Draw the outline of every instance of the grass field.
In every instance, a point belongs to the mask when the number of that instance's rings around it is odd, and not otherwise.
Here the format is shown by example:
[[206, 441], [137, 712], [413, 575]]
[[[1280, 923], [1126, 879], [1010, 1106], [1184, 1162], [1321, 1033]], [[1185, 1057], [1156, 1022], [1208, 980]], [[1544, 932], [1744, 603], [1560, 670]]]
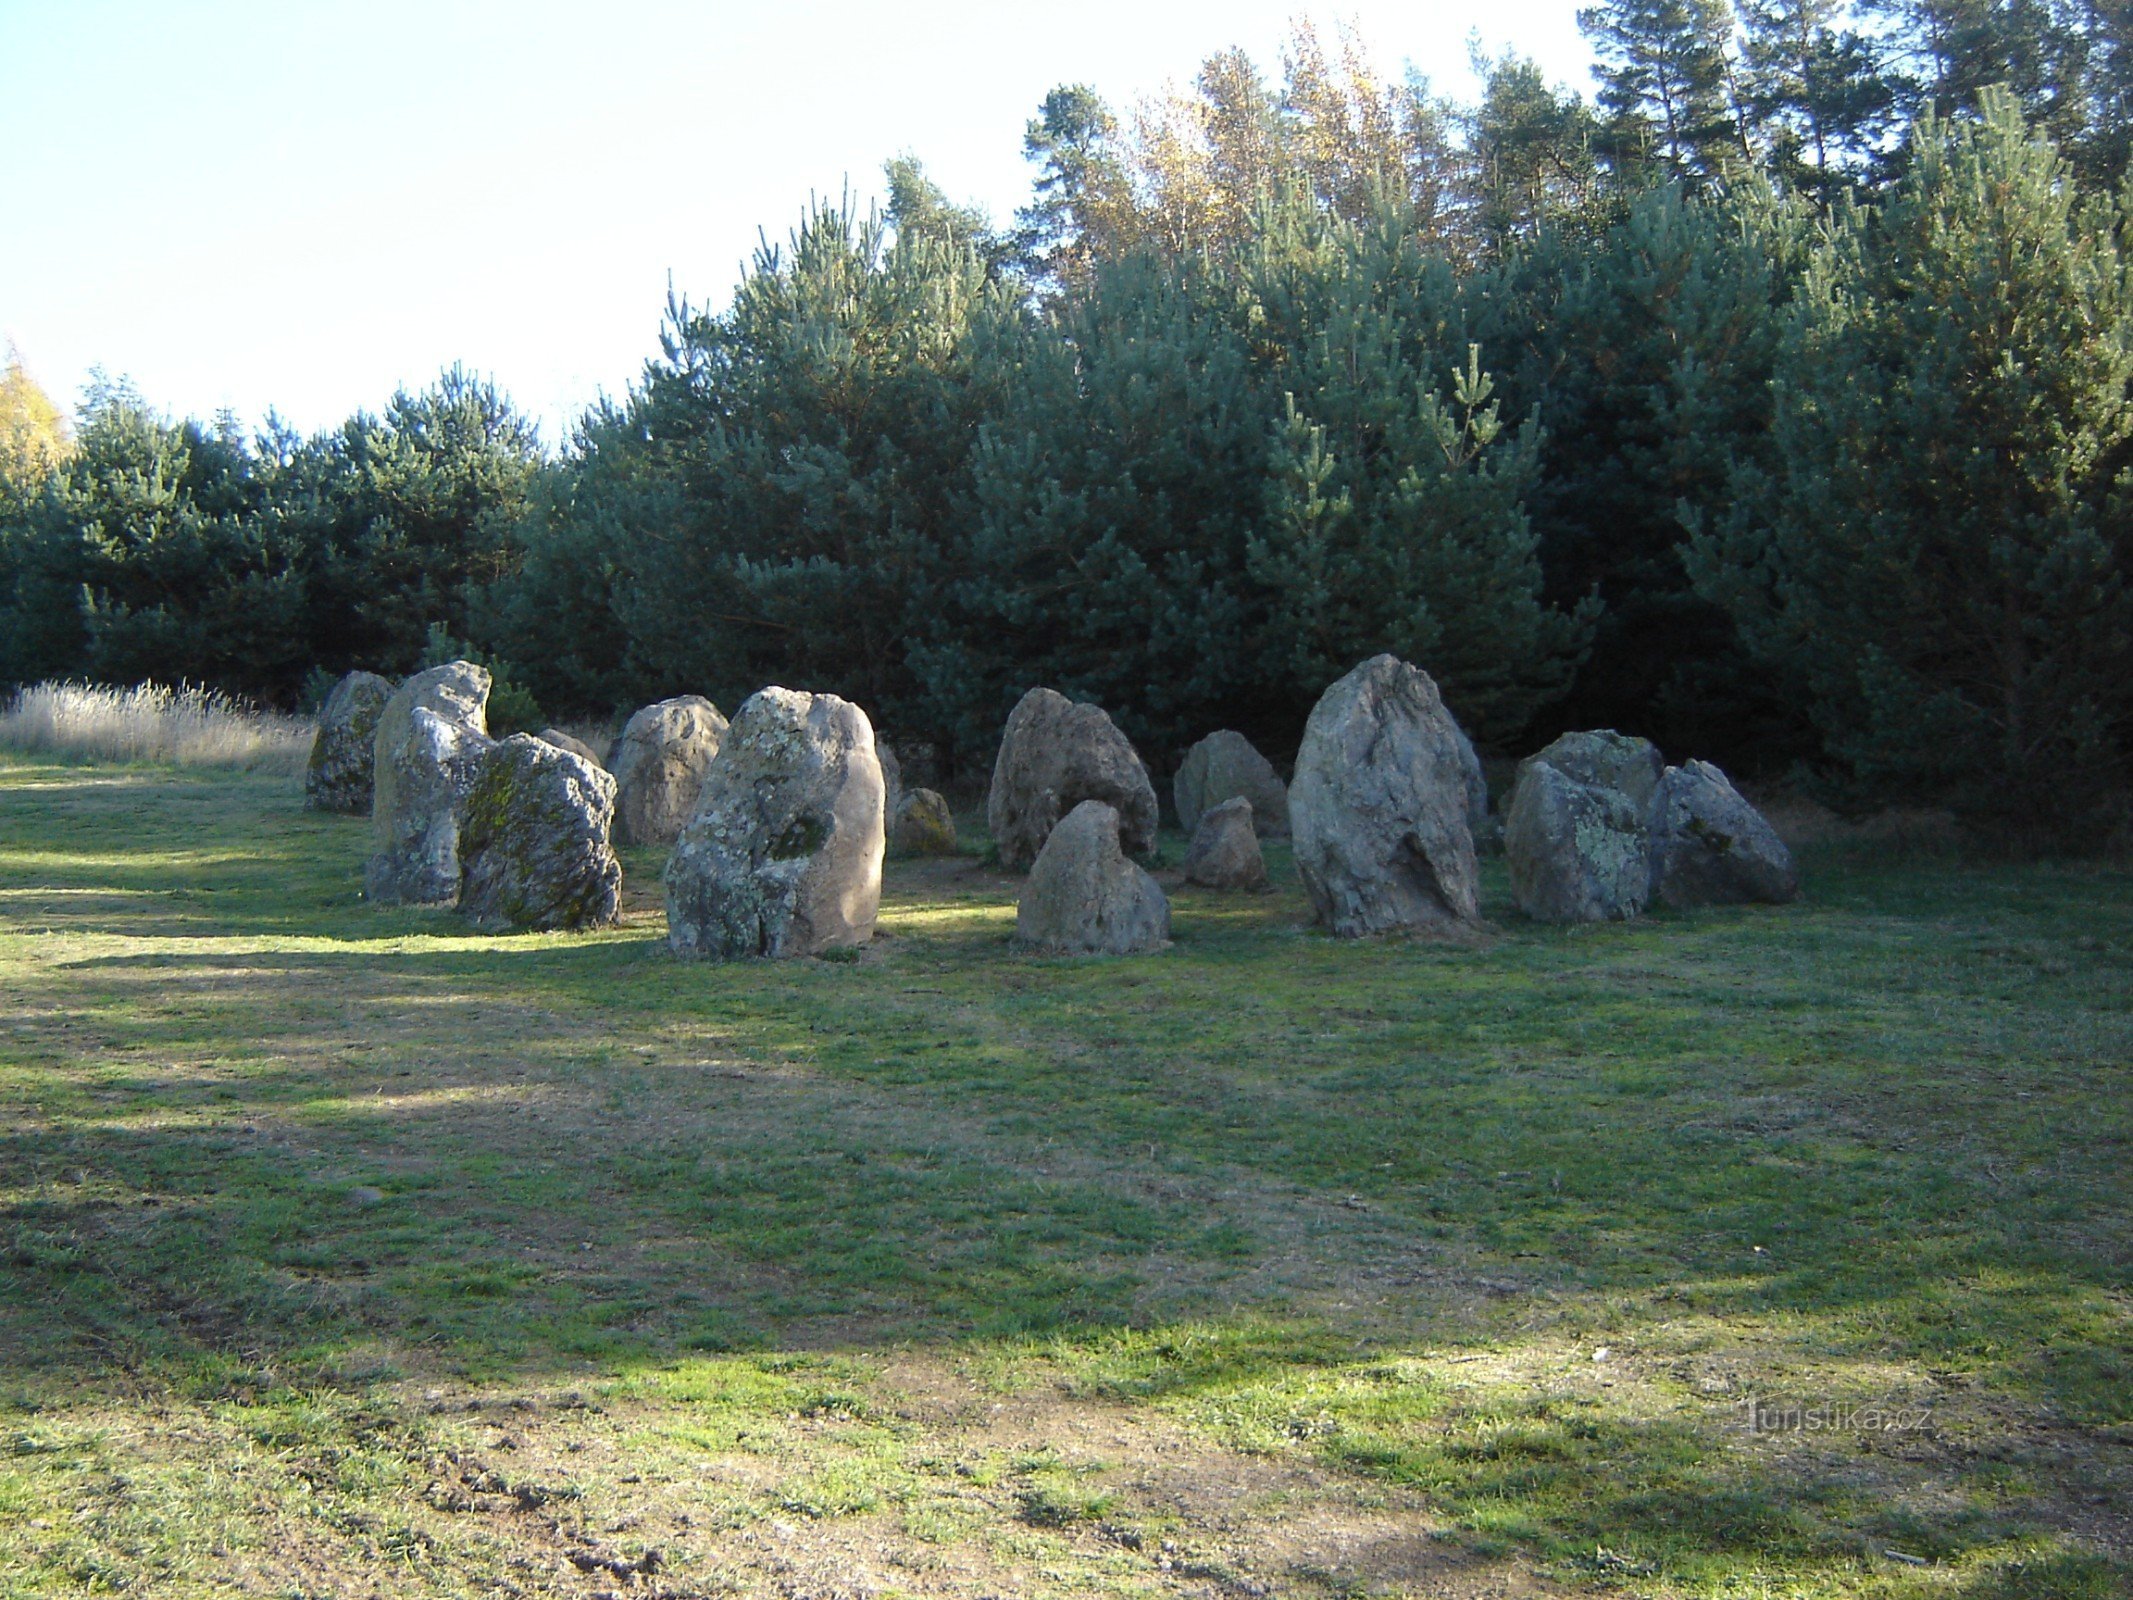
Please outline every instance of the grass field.
[[1176, 946], [1142, 959], [1044, 961], [1010, 946], [1014, 884], [970, 861], [891, 864], [880, 940], [857, 960], [694, 967], [666, 957], [654, 856], [632, 855], [626, 923], [591, 936], [472, 937], [450, 916], [359, 904], [363, 823], [302, 813], [289, 777], [40, 761], [0, 756], [0, 1595], [1278, 1595], [2115, 1596], [2133, 1586], [2133, 877], [2088, 867], [1986, 867], [1866, 846], [1809, 849], [1804, 903], [1565, 931], [1517, 921], [1492, 863], [1481, 945], [1340, 944], [1310, 930], [1285, 857], [1268, 897], [1175, 892]]

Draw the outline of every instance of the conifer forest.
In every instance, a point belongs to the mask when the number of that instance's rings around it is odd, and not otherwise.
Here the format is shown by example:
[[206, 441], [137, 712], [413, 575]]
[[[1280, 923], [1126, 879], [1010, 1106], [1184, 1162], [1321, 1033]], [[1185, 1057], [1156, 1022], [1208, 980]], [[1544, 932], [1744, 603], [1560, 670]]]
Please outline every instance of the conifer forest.
[[1759, 776], [1805, 775], [1841, 805], [1928, 799], [2003, 837], [2084, 841], [2123, 824], [2133, 740], [2133, 190], [2127, 187], [2133, 12], [2102, 0], [1602, 0], [1580, 17], [1595, 56], [1596, 97], [1559, 90], [1515, 53], [1484, 61], [1473, 104], [1383, 78], [1361, 40], [1299, 25], [1277, 64], [1216, 52], [1186, 86], [1124, 108], [1065, 84], [1032, 109], [1029, 204], [1005, 220], [954, 203], [909, 155], [888, 163], [885, 206], [815, 200], [715, 309], [677, 293], [638, 381], [548, 442], [496, 387], [459, 369], [320, 435], [166, 416], [121, 379], [94, 387], [71, 428], [17, 365], [0, 449], [0, 682], [180, 680], [292, 709], [353, 667], [393, 673], [465, 653], [497, 672], [499, 723], [596, 714], [692, 688], [730, 705], [769, 680], [838, 691], [868, 706], [889, 738], [931, 746], [948, 775], [983, 767], [1005, 712], [1032, 681], [1106, 705], [1159, 766], [1213, 725], [1288, 749], [1323, 684], [1378, 650], [1424, 665], [1484, 750], [1515, 753], [1566, 727], [1618, 726]]

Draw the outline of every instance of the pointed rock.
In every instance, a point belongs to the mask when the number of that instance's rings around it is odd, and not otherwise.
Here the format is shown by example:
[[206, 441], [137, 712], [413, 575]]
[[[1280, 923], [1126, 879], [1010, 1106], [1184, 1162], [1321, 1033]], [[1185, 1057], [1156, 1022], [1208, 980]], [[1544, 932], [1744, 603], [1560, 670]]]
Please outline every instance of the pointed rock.
[[1083, 801], [1051, 829], [1029, 875], [1018, 904], [1017, 937], [1026, 944], [1053, 952], [1123, 954], [1157, 949], [1169, 941], [1170, 924], [1169, 903], [1154, 879], [1122, 853], [1119, 813], [1105, 801]]
[[677, 954], [715, 959], [805, 956], [870, 940], [878, 911], [884, 850], [884, 788], [870, 723], [862, 709], [836, 696], [770, 687], [748, 698], [734, 719], [704, 780], [698, 806], [676, 842], [664, 873], [670, 946]]
[[1427, 673], [1386, 653], [1366, 661], [1326, 690], [1308, 720], [1288, 798], [1297, 867], [1319, 920], [1338, 936], [1355, 937], [1405, 930], [1451, 932], [1479, 923], [1478, 870], [1468, 818], [1468, 793], [1458, 730]]
[[688, 694], [654, 703], [634, 712], [610, 753], [608, 767], [617, 780], [616, 838], [625, 843], [644, 846], [671, 846], [695, 810], [706, 776], [727, 730], [727, 720], [710, 700]]
[[1721, 769], [1710, 763], [1695, 760], [1664, 770], [1653, 812], [1652, 875], [1657, 899], [1673, 908], [1744, 902], [1787, 903], [1798, 895], [1798, 877], [1790, 852], [1763, 815], [1737, 792]]
[[1117, 811], [1123, 849], [1142, 858], [1155, 853], [1158, 816], [1156, 797], [1147, 770], [1131, 744], [1099, 706], [1075, 702], [1042, 686], [1029, 691], [1010, 714], [997, 755], [988, 802], [988, 825], [1003, 865], [1015, 871], [1032, 865], [1054, 825], [1083, 800], [1101, 800]]
[[376, 730], [378, 721], [395, 688], [391, 681], [372, 672], [351, 672], [336, 684], [321, 708], [317, 732], [306, 772], [306, 808], [357, 815], [369, 815], [373, 805]]
[[373, 853], [365, 869], [365, 896], [378, 903], [449, 904], [457, 900], [460, 874], [457, 850], [462, 805], [491, 743], [484, 717], [491, 675], [478, 665], [459, 660], [415, 674], [394, 691], [381, 712], [374, 741]]
[[1191, 836], [1204, 813], [1231, 798], [1242, 797], [1251, 804], [1254, 827], [1261, 837], [1285, 838], [1290, 833], [1288, 791], [1271, 764], [1242, 734], [1222, 729], [1203, 738], [1188, 751], [1173, 782], [1173, 798], [1181, 828]]

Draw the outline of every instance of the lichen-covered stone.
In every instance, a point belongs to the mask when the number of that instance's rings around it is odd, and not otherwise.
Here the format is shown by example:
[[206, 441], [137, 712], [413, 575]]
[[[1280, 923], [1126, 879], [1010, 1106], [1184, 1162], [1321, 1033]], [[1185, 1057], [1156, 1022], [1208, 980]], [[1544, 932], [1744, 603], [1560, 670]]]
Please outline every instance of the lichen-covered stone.
[[916, 788], [905, 792], [895, 814], [891, 841], [899, 854], [912, 856], [953, 855], [958, 851], [957, 829], [952, 811], [944, 797], [932, 789]]
[[1455, 726], [1432, 679], [1419, 669], [1386, 653], [1366, 661], [1328, 688], [1310, 714], [1288, 796], [1297, 868], [1319, 920], [1338, 936], [1355, 937], [1407, 930], [1451, 932], [1479, 922], [1478, 870], [1468, 818], [1468, 792]]
[[1551, 763], [1544, 752], [1522, 763], [1505, 822], [1505, 848], [1513, 898], [1527, 915], [1553, 923], [1631, 919], [1645, 910], [1651, 891], [1650, 809], [1624, 790], [1570, 776]]
[[1791, 853], [1764, 817], [1736, 791], [1722, 770], [1710, 763], [1693, 760], [1664, 771], [1653, 810], [1652, 875], [1656, 899], [1673, 908], [1745, 902], [1786, 903], [1797, 896], [1798, 879]]
[[1242, 735], [1232, 730], [1220, 730], [1201, 739], [1187, 752], [1173, 781], [1173, 798], [1181, 828], [1191, 836], [1204, 813], [1232, 798], [1242, 797], [1250, 803], [1254, 828], [1261, 837], [1287, 837], [1289, 832], [1289, 805], [1287, 789], [1268, 760]]
[[383, 710], [395, 687], [390, 680], [370, 672], [351, 672], [336, 684], [320, 710], [317, 732], [307, 768], [305, 786], [307, 809], [368, 816], [373, 804], [376, 727]]
[[696, 808], [704, 780], [727, 732], [727, 720], [709, 699], [689, 694], [648, 705], [632, 715], [610, 753], [609, 768], [617, 780], [616, 837], [625, 843], [648, 846], [672, 845]]
[[1018, 904], [1017, 938], [1027, 945], [1054, 952], [1124, 954], [1159, 948], [1169, 940], [1170, 916], [1167, 898], [1151, 876], [1123, 854], [1118, 811], [1101, 800], [1081, 801], [1050, 830], [1029, 875]]
[[581, 740], [563, 730], [553, 727], [542, 728], [535, 737], [556, 748], [577, 756], [597, 769], [605, 771], [605, 765], [598, 753]]
[[457, 899], [459, 887], [458, 837], [462, 803], [492, 742], [487, 736], [485, 714], [491, 676], [475, 663], [456, 661], [415, 674], [397, 688], [381, 710], [374, 741], [373, 853], [365, 869], [365, 896], [378, 903], [449, 904]]
[[987, 807], [988, 825], [1003, 865], [1016, 871], [1032, 864], [1057, 821], [1085, 800], [1102, 800], [1118, 813], [1122, 848], [1141, 858], [1155, 853], [1158, 819], [1157, 800], [1147, 770], [1131, 744], [1099, 706], [1075, 702], [1042, 686], [1028, 691], [1010, 714], [997, 755]]
[[884, 847], [884, 789], [870, 722], [860, 708], [832, 694], [811, 694], [774, 687], [757, 692], [739, 709], [704, 780], [697, 807], [676, 842], [665, 873], [669, 944], [678, 954], [713, 959], [802, 956], [862, 944], [871, 937], [878, 910]]
[[1201, 813], [1190, 841], [1182, 870], [1187, 881], [1214, 889], [1256, 891], [1267, 887], [1269, 881], [1249, 799], [1237, 795]]
[[1650, 740], [1603, 729], [1564, 733], [1526, 762], [1544, 762], [1573, 781], [1616, 790], [1641, 812], [1649, 812], [1666, 765], [1660, 751]]
[[463, 803], [459, 843], [461, 912], [479, 928], [540, 930], [598, 927], [616, 920], [623, 872], [609, 842], [616, 782], [595, 762], [538, 737], [518, 733], [496, 744], [486, 755]]

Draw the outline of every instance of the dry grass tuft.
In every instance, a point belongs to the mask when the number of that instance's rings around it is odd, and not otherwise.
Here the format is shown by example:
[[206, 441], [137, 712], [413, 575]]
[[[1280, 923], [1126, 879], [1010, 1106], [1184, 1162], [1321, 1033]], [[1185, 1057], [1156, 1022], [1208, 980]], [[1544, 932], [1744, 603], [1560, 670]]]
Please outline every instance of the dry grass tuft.
[[236, 768], [294, 776], [303, 773], [316, 730], [312, 719], [262, 711], [212, 690], [147, 683], [124, 689], [69, 682], [46, 682], [21, 690], [0, 711], [0, 746], [81, 759], [163, 762], [184, 766]]

